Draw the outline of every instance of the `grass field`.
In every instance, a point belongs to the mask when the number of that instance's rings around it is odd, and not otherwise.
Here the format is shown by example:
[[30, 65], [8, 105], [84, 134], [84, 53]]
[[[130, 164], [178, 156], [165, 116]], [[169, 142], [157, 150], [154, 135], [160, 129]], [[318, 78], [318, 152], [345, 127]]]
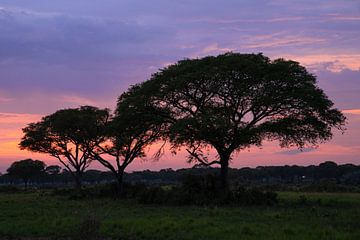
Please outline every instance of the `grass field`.
[[360, 239], [360, 193], [279, 193], [280, 202], [278, 206], [228, 207], [193, 207], [189, 206], [179, 207], [144, 205], [137, 204], [129, 201], [118, 201], [106, 199], [70, 200], [64, 197], [52, 196], [41, 193], [5, 193], [0, 193], [0, 235], [2, 239], [14, 239], [19, 238], [32, 239], [39, 238], [52, 239], [65, 238], [90, 239], [98, 234], [104, 239], [154, 239], [158, 240], [181, 239], [211, 240], [220, 239], [278, 239], [312, 239], [316, 240], [327, 239]]

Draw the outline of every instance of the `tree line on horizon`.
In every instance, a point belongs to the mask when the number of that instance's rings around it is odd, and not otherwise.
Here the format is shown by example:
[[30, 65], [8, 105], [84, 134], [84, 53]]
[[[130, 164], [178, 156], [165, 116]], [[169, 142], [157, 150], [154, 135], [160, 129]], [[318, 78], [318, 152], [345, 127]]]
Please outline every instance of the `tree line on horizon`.
[[[110, 171], [116, 180], [118, 193], [122, 194], [125, 169], [135, 160], [146, 156], [146, 148], [157, 142], [169, 143], [174, 154], [182, 148], [188, 152], [188, 162], [198, 166], [219, 166], [221, 187], [225, 192], [229, 186], [228, 180], [229, 164], [232, 159], [233, 154], [251, 146], [261, 146], [264, 140], [278, 141], [281, 147], [294, 146], [300, 148], [309, 145], [316, 145], [331, 139], [333, 127], [344, 131], [345, 117], [338, 109], [334, 108], [333, 103], [316, 84], [316, 78], [297, 62], [281, 59], [272, 60], [261, 54], [226, 53], [218, 56], [210, 56], [198, 59], [185, 59], [167, 67], [152, 75], [150, 79], [131, 87], [119, 96], [115, 110], [112, 114], [109, 109], [102, 109], [92, 106], [82, 106], [78, 108], [62, 109], [42, 118], [39, 122], [31, 123], [23, 129], [24, 135], [19, 145], [21, 149], [47, 154], [57, 159], [72, 176], [77, 188], [81, 188], [83, 174], [93, 161], [97, 161]], [[215, 149], [217, 156], [208, 156], [205, 151], [210, 148]], [[159, 158], [164, 150], [162, 145], [155, 156]]]
[[[360, 165], [348, 164], [337, 164], [331, 161], [326, 161], [318, 165], [300, 166], [295, 165], [273, 166], [260, 166], [252, 168], [248, 167], [238, 168], [229, 168], [229, 181], [234, 185], [238, 184], [256, 187], [266, 186], [267, 189], [278, 190], [335, 191], [360, 191]], [[57, 165], [51, 165], [47, 166], [44, 162], [39, 160], [26, 159], [13, 162], [5, 174], [0, 174], [0, 185], [13, 185], [18, 186], [23, 184], [26, 190], [29, 184], [33, 187], [47, 187], [51, 188], [68, 186], [72, 181], [69, 171]], [[169, 186], [182, 184], [188, 178], [199, 178], [210, 175], [213, 176], [217, 174], [218, 169], [210, 167], [205, 168], [185, 168], [174, 170], [170, 168], [154, 171], [148, 170], [129, 172], [124, 173], [124, 181], [128, 184], [144, 184], [147, 186]], [[113, 183], [113, 174], [109, 171], [103, 171], [94, 169], [90, 169], [85, 171], [82, 177], [87, 186], [101, 185], [106, 184]]]

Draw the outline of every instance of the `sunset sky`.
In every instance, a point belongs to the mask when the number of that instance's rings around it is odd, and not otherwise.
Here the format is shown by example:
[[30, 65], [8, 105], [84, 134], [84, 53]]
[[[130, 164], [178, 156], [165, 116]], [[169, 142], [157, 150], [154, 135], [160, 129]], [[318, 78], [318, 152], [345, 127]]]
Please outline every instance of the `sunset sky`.
[[[305, 165], [316, 164], [328, 160], [343, 163], [360, 164], [360, 0], [348, 1], [315, 0], [311, 1], [271, 0], [267, 1], [213, 0], [77, 0], [0, 0], [0, 172], [4, 172], [13, 161], [28, 158], [44, 160], [49, 164], [58, 164], [50, 157], [19, 150], [17, 146], [22, 135], [21, 128], [47, 114], [53, 113], [58, 109], [83, 105], [114, 108], [117, 97], [131, 85], [148, 79], [151, 73], [180, 59], [215, 55], [229, 51], [245, 53], [263, 53], [273, 59], [281, 57], [298, 61], [318, 77], [318, 84], [334, 102], [336, 107], [342, 110], [348, 118], [347, 131], [343, 134], [336, 132], [333, 140], [316, 148], [306, 148], [301, 152], [295, 149], [281, 149], [274, 143], [265, 143], [262, 149], [252, 148], [234, 156], [231, 167], [239, 167], [265, 165]], [[166, 152], [160, 161], [140, 161], [130, 166], [131, 170], [191, 167], [186, 162], [182, 153], [174, 156]]]

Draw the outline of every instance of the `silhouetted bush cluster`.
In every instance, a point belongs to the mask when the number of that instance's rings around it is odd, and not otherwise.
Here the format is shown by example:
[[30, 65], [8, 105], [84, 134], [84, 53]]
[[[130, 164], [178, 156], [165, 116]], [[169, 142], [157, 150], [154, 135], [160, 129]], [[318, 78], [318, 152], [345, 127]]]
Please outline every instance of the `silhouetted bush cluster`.
[[[229, 179], [230, 185], [234, 186], [238, 182], [244, 185], [253, 187], [267, 191], [273, 191], [336, 192], [360, 192], [360, 166], [349, 164], [340, 165], [330, 162], [325, 162], [317, 166], [309, 166], [305, 167], [297, 166], [281, 166], [233, 169], [229, 169]], [[192, 168], [179, 170], [165, 169], [158, 171], [143, 170], [125, 174], [124, 181], [142, 183], [148, 186], [163, 186], [184, 184], [184, 176], [193, 175], [213, 175], [218, 173], [219, 169], [215, 168]], [[104, 172], [97, 170], [89, 170], [83, 175], [84, 187], [94, 194], [101, 196], [107, 196], [111, 195], [116, 185], [109, 184], [114, 180], [111, 172]], [[57, 174], [46, 174], [34, 179], [29, 183], [28, 188], [44, 189], [63, 188], [72, 186], [72, 178], [69, 172], [64, 171]], [[0, 176], [0, 191], [14, 192], [23, 188], [23, 183], [21, 179], [17, 179], [6, 174]], [[141, 184], [137, 184], [136, 188], [141, 187], [135, 191], [142, 190]], [[7, 185], [15, 186], [13, 191]]]
[[51, 192], [52, 195], [62, 196], [66, 196], [71, 200], [76, 200], [90, 198], [106, 198], [115, 197], [116, 195], [116, 184], [114, 183], [107, 183], [109, 184], [96, 185], [83, 187], [80, 192], [78, 189], [76, 189], [67, 187], [63, 188], [54, 188]]
[[51, 195], [58, 196], [67, 196], [71, 200], [76, 200], [90, 198], [135, 198], [138, 196], [148, 188], [145, 184], [132, 184], [124, 183], [124, 193], [120, 196], [117, 195], [117, 186], [115, 182], [103, 184], [87, 186], [83, 187], [80, 191], [71, 187], [57, 188], [52, 189]]
[[[192, 175], [190, 174], [182, 177], [180, 185], [162, 186], [149, 186], [141, 183], [133, 184], [125, 183], [122, 198], [133, 199], [142, 204], [154, 204], [177, 205], [223, 205], [227, 204], [242, 205], [272, 205], [278, 202], [276, 193], [263, 190], [251, 187], [247, 188], [242, 186], [236, 186], [226, 191], [221, 188], [220, 182], [216, 176], [210, 174], [206, 175]], [[58, 189], [54, 189], [51, 194], [55, 195], [68, 196], [69, 199], [74, 200], [90, 198], [116, 198], [116, 184], [111, 184], [97, 185], [84, 188], [80, 192], [70, 188]]]
[[254, 205], [252, 204], [261, 205], [273, 205], [277, 203], [278, 203], [277, 192], [265, 191], [255, 188], [246, 188], [240, 185], [237, 189], [232, 192], [233, 196], [233, 199], [235, 203], [243, 205]]
[[240, 186], [234, 188], [226, 191], [222, 189], [217, 178], [212, 175], [207, 175], [203, 176], [199, 175], [189, 175], [184, 177], [180, 186], [171, 187], [167, 189], [163, 187], [148, 187], [143, 189], [137, 197], [138, 201], [145, 204], [163, 204], [186, 205], [221, 205], [225, 204], [248, 205], [271, 205], [277, 203], [277, 194], [274, 192], [268, 192], [253, 188], [247, 188]]

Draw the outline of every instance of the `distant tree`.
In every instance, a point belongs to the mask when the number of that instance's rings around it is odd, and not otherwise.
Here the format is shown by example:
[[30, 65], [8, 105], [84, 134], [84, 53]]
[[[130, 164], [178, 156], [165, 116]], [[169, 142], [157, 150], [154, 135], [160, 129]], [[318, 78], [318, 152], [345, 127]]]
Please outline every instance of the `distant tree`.
[[100, 109], [90, 106], [83, 106], [79, 108], [60, 110], [50, 115], [43, 117], [42, 120], [36, 123], [32, 123], [23, 129], [24, 135], [19, 145], [21, 149], [26, 149], [30, 151], [48, 154], [56, 158], [71, 174], [75, 181], [77, 189], [80, 189], [82, 176], [84, 172], [88, 167], [92, 159], [88, 151], [98, 140], [101, 135], [98, 131], [107, 123], [109, 116], [109, 111], [106, 109]]
[[317, 171], [318, 172], [317, 175], [318, 178], [338, 178], [340, 173], [340, 169], [336, 163], [331, 161], [327, 161], [320, 164], [319, 165]]
[[61, 170], [61, 167], [57, 165], [49, 165], [51, 166], [47, 166], [45, 170], [45, 172], [49, 175], [56, 175], [60, 174]]
[[93, 169], [90, 169], [85, 172], [83, 177], [84, 181], [89, 182], [93, 184], [93, 183], [97, 183], [99, 180], [102, 173], [102, 171]]
[[162, 119], [157, 116], [150, 114], [148, 109], [144, 106], [141, 112], [135, 111], [132, 106], [127, 104], [125, 95], [121, 95], [118, 100], [117, 108], [114, 116], [104, 129], [104, 131], [100, 131], [104, 138], [99, 137], [100, 141], [94, 147], [90, 144], [89, 151], [92, 157], [112, 172], [117, 182], [117, 192], [120, 196], [123, 192], [123, 178], [126, 168], [136, 159], [140, 159], [146, 157], [146, 148], [161, 138], [161, 131], [163, 124]]
[[324, 162], [319, 164], [320, 169], [321, 168], [325, 168], [332, 169], [332, 168], [334, 169], [338, 167], [338, 166], [335, 162], [331, 161], [326, 161]]
[[11, 176], [19, 178], [23, 180], [25, 188], [27, 188], [29, 181], [30, 180], [36, 177], [37, 177], [41, 176], [44, 172], [46, 166], [44, 162], [37, 160], [27, 159], [25, 160], [17, 161], [13, 163], [12, 164], [7, 170], [8, 174]]
[[[332, 127], [342, 130], [345, 123], [345, 117], [339, 110], [333, 107], [333, 103], [316, 84], [316, 78], [297, 62], [281, 59], [271, 60], [261, 54], [249, 54], [227, 53], [214, 57], [207, 57], [199, 59], [186, 59], [169, 66], [152, 75], [151, 79], [133, 87], [128, 92], [128, 104], [140, 110], [144, 106], [153, 109], [153, 115], [162, 116], [168, 127], [165, 133], [171, 141], [175, 150], [185, 146], [189, 156], [189, 162], [194, 162], [201, 165], [220, 165], [222, 186], [226, 189], [228, 185], [228, 168], [234, 152], [240, 151], [251, 146], [261, 146], [264, 140], [278, 140], [281, 147], [295, 146], [301, 148], [307, 145], [316, 145], [332, 138]], [[210, 155], [203, 153], [206, 148], [214, 148], [218, 156], [214, 159], [210, 159]]]

